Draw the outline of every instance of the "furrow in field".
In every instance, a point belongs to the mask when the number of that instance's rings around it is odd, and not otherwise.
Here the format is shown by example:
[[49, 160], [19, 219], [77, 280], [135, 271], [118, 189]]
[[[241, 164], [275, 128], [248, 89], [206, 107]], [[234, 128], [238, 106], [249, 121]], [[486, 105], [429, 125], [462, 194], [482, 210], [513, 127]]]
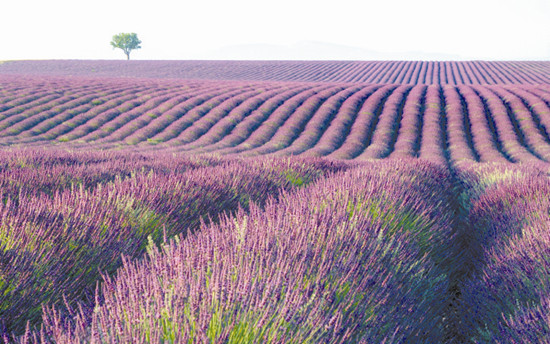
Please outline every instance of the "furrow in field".
[[428, 68], [428, 63], [425, 63], [421, 61], [419, 61], [420, 67], [420, 69], [418, 73], [418, 84], [425, 85], [429, 85], [428, 80], [428, 72], [427, 74]]
[[242, 153], [248, 155], [267, 154], [275, 152], [287, 147], [296, 139], [303, 130], [308, 122], [315, 114], [324, 103], [328, 101], [346, 88], [346, 86], [334, 85], [329, 89], [321, 92], [314, 96], [309, 98], [294, 111], [291, 116], [286, 119], [279, 127], [277, 127], [271, 138], [261, 146]]
[[435, 84], [434, 73], [434, 64], [430, 62], [427, 62], [426, 65], [426, 72], [425, 82], [428, 84]]
[[420, 67], [420, 71], [418, 74], [418, 83], [423, 85], [427, 85], [431, 84], [428, 82], [428, 72], [427, 74], [428, 67], [428, 63], [420, 62], [421, 66]]
[[113, 98], [98, 106], [90, 106], [91, 104], [86, 104], [63, 112], [53, 117], [37, 128], [34, 130], [42, 132], [38, 135], [31, 138], [34, 141], [55, 140], [59, 136], [72, 130], [84, 121], [82, 118], [88, 116], [94, 117], [97, 114], [115, 107], [130, 101], [136, 97], [136, 94], [140, 92], [140, 89], [136, 88], [131, 88], [119, 93]]
[[310, 149], [316, 144], [335, 118], [339, 113], [344, 102], [361, 89], [361, 86], [350, 86], [325, 101], [306, 124], [304, 125], [302, 130], [299, 130], [298, 135], [290, 145], [281, 150], [277, 151], [277, 154], [286, 155], [298, 155]]
[[268, 100], [241, 121], [237, 123], [230, 133], [219, 140], [203, 147], [197, 150], [197, 152], [210, 152], [236, 146], [245, 140], [266, 120], [276, 111], [292, 98], [311, 89], [311, 86], [297, 86], [276, 95]]
[[153, 107], [159, 103], [176, 95], [177, 92], [170, 90], [158, 90], [152, 89], [144, 92], [137, 96], [135, 101], [120, 105], [123, 107], [115, 111], [107, 111], [100, 113], [93, 117], [82, 118], [82, 120], [77, 127], [70, 131], [59, 137], [58, 140], [73, 141], [77, 140], [88, 141], [90, 137], [96, 137], [108, 134], [102, 130], [104, 129], [103, 125], [115, 117], [117, 118], [130, 116], [139, 111], [144, 111]]
[[401, 84], [410, 84], [410, 81], [412, 74], [416, 68], [416, 61], [407, 61], [404, 70], [403, 70], [399, 79]]
[[[296, 80], [301, 81], [309, 81], [312, 79], [316, 79], [316, 77], [320, 78], [324, 80], [323, 78], [327, 71], [326, 70], [328, 66], [323, 67], [317, 64], [312, 64], [308, 66], [303, 66], [299, 67], [301, 73], [297, 75]], [[286, 75], [285, 80], [294, 78], [291, 73]]]
[[396, 67], [399, 62], [397, 61], [389, 61], [388, 64], [388, 68], [385, 68], [382, 72], [380, 76], [379, 83], [383, 84], [386, 83], [390, 83], [389, 79], [391, 75], [391, 74]]
[[540, 88], [526, 87], [522, 87], [522, 89], [534, 95], [549, 106], [550, 106], [550, 90], [545, 90]]
[[263, 89], [256, 89], [255, 91], [235, 97], [227, 107], [221, 108], [217, 111], [210, 113], [194, 123], [194, 124], [183, 132], [179, 137], [175, 139], [178, 143], [178, 148], [186, 150], [200, 147], [218, 141], [234, 128], [235, 125], [240, 122], [252, 112], [257, 109], [269, 99], [280, 93], [283, 86], [278, 84], [275, 86], [270, 86]]
[[455, 165], [463, 161], [479, 161], [479, 155], [474, 146], [471, 130], [470, 122], [467, 114], [467, 110], [464, 108], [459, 95], [454, 87], [448, 86], [443, 87], [443, 92], [445, 104], [445, 110], [447, 117], [447, 132], [451, 162]]
[[383, 64], [381, 63], [377, 63], [379, 64], [372, 64], [372, 68], [368, 70], [360, 81], [362, 82], [369, 83], [377, 83], [374, 81], [377, 75], [381, 72], [383, 68]]
[[510, 161], [508, 156], [502, 150], [496, 133], [492, 124], [489, 120], [483, 103], [477, 94], [468, 86], [461, 85], [455, 88], [460, 98], [462, 104], [463, 116], [468, 117], [471, 129], [472, 140], [475, 150], [479, 156], [480, 162], [500, 162], [505, 163]]
[[484, 75], [484, 77], [487, 81], [487, 83], [492, 85], [494, 84], [498, 84], [498, 76], [495, 76], [490, 69], [489, 69], [484, 61], [473, 61], [472, 63], [477, 66], [478, 70]]
[[116, 101], [111, 101], [104, 104], [110, 106], [98, 107], [86, 112], [78, 114], [69, 121], [69, 128], [65, 129], [62, 134], [58, 135], [56, 139], [59, 141], [72, 141], [78, 139], [86, 142], [88, 135], [106, 135], [104, 128], [100, 128], [102, 124], [115, 118], [119, 119], [126, 115], [131, 114], [133, 109], [142, 107], [150, 101], [149, 96], [151, 92], [149, 89], [144, 91], [136, 92], [122, 98], [116, 99]]
[[456, 62], [448, 62], [447, 65], [449, 69], [450, 67], [450, 76], [452, 79], [453, 80], [453, 84], [457, 85], [460, 84], [464, 84], [464, 82], [461, 76], [457, 66]]
[[362, 65], [360, 64], [356, 64], [356, 71], [358, 71], [354, 74], [351, 74], [350, 77], [349, 82], [358, 82], [362, 83], [365, 78], [369, 75], [376, 66], [377, 65], [370, 63], [372, 64], [366, 64]]
[[353, 63], [350, 63], [344, 68], [333, 78], [335, 82], [351, 82], [350, 80], [354, 78], [360, 71], [362, 68], [362, 66], [356, 63], [351, 62]]
[[408, 84], [407, 80], [410, 78], [410, 74], [411, 72], [414, 68], [414, 62], [410, 61], [406, 61], [408, 62], [405, 62], [403, 67], [402, 69], [396, 77], [397, 83], [404, 84]]
[[494, 68], [500, 73], [505, 76], [510, 80], [510, 84], [536, 84], [540, 82], [536, 79], [541, 76], [539, 75], [537, 78], [537, 73], [533, 74], [533, 71], [529, 64], [526, 64], [522, 66], [515, 61], [504, 62], [502, 61], [493, 61], [492, 64]]
[[447, 66], [446, 62], [442, 62], [438, 61], [437, 63], [438, 67], [438, 83], [441, 84], [452, 84], [452, 83], [448, 78], [447, 70]]
[[501, 73], [498, 69], [494, 63], [488, 63], [485, 61], [482, 63], [485, 70], [489, 71], [495, 80], [495, 84], [499, 84], [499, 85], [511, 83], [511, 79], [507, 76], [507, 72]]
[[472, 61], [467, 63], [467, 66], [471, 69], [473, 73], [479, 81], [479, 85], [488, 85], [492, 83], [487, 79], [487, 78], [485, 74], [481, 72], [480, 68]]
[[495, 125], [498, 136], [502, 144], [503, 149], [511, 158], [517, 162], [541, 163], [541, 159], [528, 147], [520, 132], [515, 127], [513, 123], [513, 115], [510, 110], [506, 107], [504, 102], [487, 87], [477, 86], [473, 88], [488, 107]]
[[363, 88], [346, 99], [344, 101], [340, 109], [326, 130], [319, 139], [315, 145], [304, 153], [305, 156], [312, 156], [317, 157], [327, 155], [340, 147], [348, 135], [354, 123], [361, 108], [366, 100], [373, 92], [377, 90], [380, 86], [376, 85], [370, 85]]
[[[344, 79], [343, 77], [346, 72], [347, 71], [351, 68], [353, 67], [353, 62], [346, 62], [348, 61], [344, 62], [340, 65], [339, 66], [335, 65], [328, 71], [327, 72], [328, 76], [323, 79], [330, 82], [340, 82], [340, 80]], [[315, 81], [316, 78], [311, 78], [310, 81]]]
[[440, 84], [446, 84], [453, 85], [456, 83], [454, 83], [451, 75], [450, 74], [450, 68], [448, 64], [448, 62], [438, 62], [438, 63], [440, 70], [439, 74], [440, 78]]
[[373, 133], [378, 121], [386, 100], [397, 87], [394, 85], [384, 85], [369, 96], [362, 106], [350, 130], [343, 143], [339, 148], [328, 155], [329, 158], [346, 159], [352, 159], [359, 155], [371, 142]]
[[419, 157], [426, 160], [432, 161], [439, 164], [446, 165], [449, 159], [446, 126], [447, 119], [445, 113], [444, 99], [440, 86], [429, 85], [426, 90], [423, 123], [421, 130], [420, 146], [419, 151]]
[[[316, 63], [314, 63], [307, 65], [297, 65], [297, 73], [291, 74], [289, 70], [281, 76], [281, 80], [290, 80], [305, 81], [309, 81], [309, 78], [316, 73], [320, 74], [324, 72], [327, 66], [323, 68]], [[270, 78], [273, 79], [280, 79], [278, 78]]]
[[502, 87], [494, 87], [490, 89], [500, 97], [509, 111], [513, 123], [518, 135], [525, 144], [542, 159], [548, 162], [550, 161], [550, 138], [543, 127], [540, 124], [540, 120], [538, 115], [536, 112], [529, 109], [529, 105], [526, 101]]
[[469, 202], [464, 216], [474, 230], [470, 235], [471, 256], [475, 257], [468, 272], [460, 282], [461, 298], [458, 311], [459, 319], [462, 324], [462, 332], [470, 343], [548, 343], [548, 317], [550, 313], [548, 255], [550, 248], [548, 244], [549, 203], [550, 185], [547, 172], [527, 165], [474, 164], [458, 171], [463, 190], [459, 197]]
[[25, 119], [35, 115], [41, 112], [46, 111], [59, 104], [56, 101], [67, 102], [73, 99], [66, 97], [60, 97], [60, 95], [56, 93], [48, 93], [29, 103], [16, 107], [10, 109], [0, 114], [0, 132], [3, 136], [8, 132], [5, 131], [15, 124]]
[[[479, 92], [473, 87], [469, 86], [465, 92], [468, 93], [467, 100], [479, 104], [477, 105], [473, 105], [477, 107], [481, 106], [483, 112], [485, 117], [485, 121], [488, 132], [492, 136], [491, 142], [493, 143], [494, 147], [505, 160], [511, 163], [515, 163], [517, 162], [516, 158], [512, 157], [507, 150], [504, 145], [503, 139], [500, 135], [500, 130], [503, 131], [497, 124], [493, 115], [492, 110], [485, 98], [481, 96]], [[464, 85], [461, 89], [466, 88]], [[475, 130], [479, 130], [476, 127]], [[498, 160], [503, 160], [499, 158]]]
[[451, 61], [453, 62], [448, 62], [451, 64], [453, 77], [457, 85], [471, 84], [472, 83], [470, 79], [469, 80], [469, 75], [466, 75], [463, 66], [463, 64], [458, 63], [455, 61]]
[[[205, 89], [202, 88], [183, 93], [176, 92], [174, 96], [154, 99], [147, 104], [145, 104], [104, 123], [102, 127], [107, 128], [107, 132], [92, 133], [93, 136], [86, 140], [92, 139], [99, 143], [112, 142], [124, 142], [128, 144], [134, 144], [134, 140], [127, 140], [128, 136], [138, 133], [142, 129], [163, 113], [170, 110], [179, 104], [185, 102], [191, 98], [206, 91]], [[97, 135], [99, 133], [102, 135]]]
[[153, 138], [162, 132], [172, 123], [178, 120], [188, 112], [201, 105], [213, 98], [228, 91], [235, 90], [223, 85], [204, 85], [204, 87], [198, 88], [173, 98], [161, 108], [156, 108], [149, 112], [151, 120], [146, 125], [126, 136], [125, 141], [130, 144], [136, 144], [145, 141], [151, 144], [157, 144], [162, 141]]
[[253, 88], [252, 89], [224, 100], [222, 103], [209, 111], [203, 116], [197, 119], [187, 127], [182, 129], [177, 135], [170, 139], [165, 141], [166, 144], [173, 146], [179, 146], [190, 143], [194, 141], [206, 133], [212, 126], [223, 118], [229, 115], [229, 113], [245, 102], [247, 100], [258, 95], [260, 90]]
[[373, 68], [374, 64], [372, 63], [361, 63], [355, 62], [353, 65], [353, 72], [348, 73], [348, 76], [341, 82], [351, 82], [349, 83], [357, 82], [361, 82], [362, 78]]
[[125, 99], [130, 99], [136, 91], [135, 89], [130, 89], [115, 87], [111, 88], [103, 88], [92, 101], [70, 109], [68, 109], [51, 117], [32, 128], [28, 134], [36, 141], [41, 141], [54, 139], [58, 135], [55, 135], [55, 131], [59, 129], [58, 126], [75, 126], [70, 120], [80, 114], [91, 112], [99, 113], [102, 111], [107, 111], [111, 108], [121, 103]]
[[394, 64], [391, 69], [386, 75], [385, 81], [382, 82], [384, 83], [388, 83], [395, 84], [400, 83], [396, 80], [398, 75], [401, 71], [406, 63], [405, 61], [395, 61]]
[[427, 87], [425, 86], [417, 85], [412, 88], [407, 97], [404, 104], [402, 118], [400, 122], [397, 136], [395, 138], [394, 150], [389, 155], [390, 158], [408, 157], [417, 157], [422, 136], [423, 119], [424, 115]]
[[406, 72], [403, 77], [402, 83], [411, 85], [412, 84], [411, 80], [413, 80], [414, 76], [418, 71], [418, 67], [419, 61], [410, 61]]
[[383, 109], [372, 129], [372, 139], [361, 154], [355, 157], [359, 160], [379, 159], [385, 157], [390, 154], [394, 147], [400, 124], [406, 99], [412, 87], [406, 85], [402, 85], [394, 89], [392, 93], [386, 100], [383, 106]]
[[54, 101], [48, 104], [48, 108], [29, 116], [22, 120], [10, 126], [9, 130], [3, 135], [0, 133], [1, 136], [11, 136], [28, 137], [33, 135], [31, 131], [34, 127], [58, 114], [92, 102], [97, 97], [98, 89], [91, 89], [89, 88], [85, 90], [79, 90], [69, 96], [58, 98]]
[[475, 78], [475, 80], [474, 84], [480, 85], [484, 85], [488, 84], [488, 82], [480, 72], [476, 65], [474, 65], [471, 61], [465, 63], [464, 66], [466, 70], [471, 77]]
[[404, 75], [410, 66], [410, 62], [408, 61], [399, 61], [397, 66], [394, 70], [390, 78], [391, 82], [391, 83], [398, 84], [403, 84], [403, 79]]
[[156, 142], [166, 142], [176, 137], [187, 128], [191, 126], [196, 121], [223, 104], [232, 98], [246, 92], [250, 92], [253, 88], [250, 86], [243, 87], [233, 86], [234, 87], [229, 87], [220, 94], [193, 108], [188, 111], [176, 120], [172, 121], [169, 125], [165, 127], [163, 131], [156, 134], [150, 139]]
[[381, 78], [384, 72], [385, 73], [386, 72], [390, 63], [390, 61], [383, 61], [378, 64], [378, 68], [375, 70], [373, 70], [373, 73], [369, 75], [369, 77], [365, 82], [376, 84], [380, 83]]
[[502, 73], [506, 73], [509, 79], [512, 80], [511, 84], [530, 84], [537, 83], [536, 80], [531, 73], [530, 69], [527, 65], [520, 67], [521, 73], [518, 70], [519, 65], [514, 62], [510, 61], [506, 63], [499, 61], [492, 62], [497, 66], [498, 71]]
[[[57, 95], [50, 92], [40, 90], [24, 88], [21, 92], [16, 92], [12, 97], [2, 102], [0, 110], [0, 119], [2, 119], [15, 114], [20, 113], [38, 104], [42, 104], [52, 98], [48, 98]], [[46, 98], [45, 100], [42, 98]]]
[[411, 74], [408, 84], [419, 85], [423, 84], [420, 82], [422, 75], [422, 69], [424, 64], [420, 61], [415, 61], [414, 64], [414, 69]]
[[500, 61], [495, 61], [492, 65], [494, 69], [498, 71], [498, 73], [507, 79], [509, 84], [514, 84], [531, 83], [534, 81], [529, 78], [527, 78], [523, 77], [514, 71], [515, 70], [508, 69], [502, 65]]
[[[301, 81], [305, 80], [304, 75], [310, 73], [310, 71], [317, 67], [313, 64], [308, 65], [294, 65], [289, 68], [283, 68], [279, 71], [268, 71], [273, 76], [268, 79], [273, 80], [288, 80], [294, 76], [296, 80], [301, 80]], [[250, 72], [253, 73], [253, 71]]]
[[321, 84], [305, 91], [289, 99], [276, 109], [263, 121], [258, 125], [254, 125], [253, 130], [244, 141], [235, 146], [218, 151], [223, 154], [237, 154], [246, 151], [255, 149], [263, 145], [270, 140], [279, 128], [300, 108], [306, 103], [324, 96], [328, 92], [333, 92], [334, 86], [329, 84], [325, 85]]
[[130, 133], [135, 132], [135, 127], [125, 132], [121, 129], [132, 122], [144, 117], [150, 120], [157, 114], [159, 109], [169, 109], [179, 102], [186, 100], [188, 96], [182, 94], [189, 93], [177, 88], [176, 89], [160, 90], [154, 90], [141, 96], [139, 99], [144, 99], [136, 106], [131, 108], [126, 111], [122, 111], [118, 114], [115, 112], [107, 113], [103, 113], [90, 120], [68, 135], [69, 140], [75, 140], [77, 139], [88, 142], [95, 141], [99, 142], [116, 140], [121, 141]]
[[524, 83], [531, 84], [546, 84], [550, 83], [550, 79], [547, 65], [546, 68], [539, 68], [537, 65], [527, 61], [514, 61], [509, 64], [505, 67], [510, 69], [510, 64], [520, 70], [516, 74], [527, 82]]
[[531, 113], [534, 121], [535, 121], [537, 126], [546, 139], [548, 139], [550, 132], [550, 102], [547, 102], [543, 99], [535, 94], [530, 92], [523, 88], [515, 86], [506, 87], [507, 90], [521, 99], [525, 106]]

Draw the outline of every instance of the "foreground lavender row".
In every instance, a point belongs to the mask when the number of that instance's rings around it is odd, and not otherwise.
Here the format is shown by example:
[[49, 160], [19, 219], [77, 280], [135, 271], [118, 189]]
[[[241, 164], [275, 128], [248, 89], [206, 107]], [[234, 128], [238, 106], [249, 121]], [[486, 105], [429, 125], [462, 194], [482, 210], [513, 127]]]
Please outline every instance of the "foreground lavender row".
[[480, 343], [550, 343], [550, 240], [549, 236], [550, 220], [550, 182], [547, 174], [537, 169], [517, 166], [466, 164], [462, 169], [461, 179], [465, 185], [463, 199], [469, 199], [467, 218], [472, 231], [470, 250], [472, 260], [470, 265], [472, 268], [461, 282], [462, 300], [460, 307], [463, 324], [471, 330], [471, 340]]
[[47, 311], [43, 336], [50, 332], [55, 343], [77, 343], [81, 341], [128, 342], [130, 337], [134, 343], [164, 342], [239, 343], [348, 343], [355, 342], [368, 343], [399, 342], [407, 339], [416, 342], [434, 342], [445, 337], [446, 295], [449, 274], [453, 274], [458, 262], [452, 262], [454, 233], [448, 217], [438, 215], [451, 213], [450, 195], [451, 185], [440, 180], [449, 180], [443, 169], [416, 162], [409, 165], [389, 163], [366, 166], [324, 179], [296, 193], [284, 195], [279, 202], [269, 202], [264, 209], [252, 206], [249, 213], [241, 211], [233, 218], [226, 218], [217, 226], [203, 227], [198, 235], [174, 241], [159, 249], [151, 246], [147, 260], [125, 263], [115, 279], [107, 279], [101, 293], [105, 299], [94, 304], [94, 313], [80, 312], [76, 322], [64, 328], [54, 309]]
[[479, 163], [463, 160], [450, 170], [446, 165], [421, 159], [391, 158], [376, 162], [351, 162], [323, 159], [186, 157], [157, 153], [35, 151], [26, 149], [0, 153], [0, 197], [0, 320], [5, 342], [24, 343], [238, 343], [246, 342], [285, 343], [550, 343], [548, 289], [549, 270], [547, 229], [550, 224], [550, 182], [541, 164]]
[[0, 75], [32, 75], [57, 76], [164, 78], [182, 79], [289, 81], [329, 82], [381, 83], [418, 85], [423, 84], [431, 85], [498, 84], [550, 84], [550, 61], [463, 61], [459, 62], [425, 61], [105, 61], [53, 60], [51, 61], [8, 61], [0, 64]]
[[22, 333], [28, 320], [32, 326], [39, 322], [43, 305], [70, 303], [90, 297], [101, 273], [113, 274], [121, 263], [121, 253], [128, 257], [138, 257], [144, 252], [148, 239], [157, 242], [163, 238], [178, 235], [182, 238], [197, 229], [201, 222], [216, 221], [220, 215], [235, 212], [237, 208], [248, 209], [251, 203], [262, 205], [270, 197], [275, 199], [280, 191], [304, 185], [326, 173], [343, 169], [346, 165], [338, 162], [285, 160], [264, 159], [253, 162], [234, 160], [173, 158], [169, 155], [151, 156], [106, 153], [69, 154], [61, 152], [35, 152], [27, 150], [1, 154], [1, 167], [0, 240], [0, 323], [5, 332]]
[[141, 151], [158, 150], [190, 154], [207, 153], [241, 156], [274, 155], [293, 155], [363, 160], [391, 157], [418, 157], [437, 162], [449, 162], [453, 165], [465, 160], [472, 162], [517, 162], [547, 164], [550, 160], [550, 89], [548, 85], [503, 85], [487, 86], [471, 85], [445, 86], [429, 85], [367, 85], [352, 83], [231, 82], [144, 80], [138, 82], [122, 79], [84, 79], [21, 77], [4, 77], [0, 82], [0, 145], [41, 146], [47, 144], [69, 144], [73, 148], [124, 148]]

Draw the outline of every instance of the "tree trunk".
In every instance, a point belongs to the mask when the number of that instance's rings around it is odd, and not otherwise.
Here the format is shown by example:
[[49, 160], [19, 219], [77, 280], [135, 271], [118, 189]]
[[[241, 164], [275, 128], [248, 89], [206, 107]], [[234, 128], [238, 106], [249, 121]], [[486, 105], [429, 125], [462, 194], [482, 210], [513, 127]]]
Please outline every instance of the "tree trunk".
[[130, 53], [128, 52], [127, 54], [126, 52], [127, 60], [130, 60]]

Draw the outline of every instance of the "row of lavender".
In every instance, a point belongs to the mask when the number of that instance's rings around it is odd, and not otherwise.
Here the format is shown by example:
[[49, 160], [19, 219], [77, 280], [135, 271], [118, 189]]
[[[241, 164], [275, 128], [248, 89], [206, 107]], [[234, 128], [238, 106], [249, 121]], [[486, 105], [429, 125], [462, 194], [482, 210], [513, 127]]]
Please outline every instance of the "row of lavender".
[[281, 191], [304, 185], [325, 174], [346, 168], [345, 164], [317, 160], [269, 159], [246, 161], [236, 159], [224, 160], [217, 158], [179, 158], [168, 155], [144, 155], [107, 152], [69, 153], [58, 151], [24, 151], [0, 152], [0, 197], [0, 321], [2, 333], [22, 334], [28, 321], [32, 327], [40, 323], [43, 305], [56, 305], [64, 310], [78, 301], [92, 302], [94, 289], [102, 273], [110, 275], [122, 265], [121, 254], [128, 258], [140, 257], [144, 252], [148, 241], [159, 242], [164, 238], [179, 235], [182, 239], [197, 229], [202, 222], [217, 221], [221, 215], [236, 212], [238, 208], [247, 210], [251, 203], [261, 206], [270, 198], [276, 198]]
[[125, 77], [187, 79], [284, 81], [335, 82], [411, 84], [450, 84], [454, 85], [469, 84], [483, 85], [488, 84], [550, 84], [550, 63], [546, 61], [467, 61], [460, 62], [444, 61], [72, 61], [68, 61], [10, 61], [0, 64], [0, 74], [9, 75], [77, 76], [84, 77]]
[[459, 310], [464, 328], [469, 330], [467, 341], [478, 343], [550, 343], [550, 239], [549, 235], [550, 221], [550, 181], [547, 173], [541, 171], [535, 166], [525, 166], [494, 164], [466, 164], [461, 168], [460, 177], [464, 184], [462, 198], [469, 200], [466, 210], [471, 235], [469, 239], [470, 269], [463, 277], [460, 288], [462, 292]]
[[[550, 342], [548, 287], [549, 270], [547, 230], [550, 224], [550, 181], [540, 165], [480, 164], [462, 159], [453, 176], [444, 165], [423, 160], [387, 160], [365, 163], [348, 163], [323, 160], [273, 159], [229, 160], [206, 156], [197, 158], [106, 152], [83, 153], [26, 150], [1, 153], [2, 193], [0, 232], [0, 318], [6, 338], [15, 332], [19, 342], [65, 343], [186, 342], [360, 342], [421, 342], [531, 343]], [[27, 320], [31, 325], [22, 337]], [[288, 193], [299, 185], [306, 188]]]
[[0, 145], [42, 145], [49, 142], [59, 144], [67, 142], [73, 146], [127, 147], [131, 149], [180, 151], [193, 154], [206, 152], [233, 155], [284, 155], [325, 156], [342, 159], [377, 159], [391, 156], [418, 157], [439, 161], [450, 160], [454, 163], [464, 160], [484, 162], [530, 162], [548, 163], [550, 159], [550, 89], [546, 86], [428, 86], [386, 85], [213, 82], [134, 83], [126, 81], [89, 80], [85, 83], [60, 79], [30, 79], [18, 81], [14, 79], [2, 83], [0, 114]]
[[[224, 100], [231, 99], [243, 92], [242, 87], [250, 89], [254, 85], [185, 82], [177, 84], [146, 81], [138, 83], [117, 80], [104, 83], [100, 80], [86, 81], [64, 80], [64, 83], [57, 79], [34, 79], [27, 80], [10, 80], [6, 82], [0, 118], [0, 127], [7, 143], [15, 136], [25, 141], [33, 141], [56, 140], [62, 142], [77, 140], [82, 141], [103, 141], [107, 135], [109, 141], [123, 140], [140, 128], [148, 126], [141, 131], [155, 134], [160, 131], [180, 132], [170, 126], [176, 118], [192, 109], [198, 114], [202, 114], [217, 106]], [[193, 119], [191, 114], [179, 123], [173, 124], [177, 128], [188, 125]], [[258, 93], [264, 91], [260, 85], [255, 85]], [[162, 113], [162, 118], [154, 121]], [[129, 142], [134, 142], [130, 136]]]
[[63, 317], [54, 306], [46, 308], [42, 329], [20, 338], [20, 342], [91, 343], [181, 343], [185, 342], [337, 343], [439, 342], [449, 335], [450, 310], [448, 304], [449, 279], [461, 265], [460, 253], [453, 244], [458, 238], [453, 218], [453, 186], [449, 172], [442, 166], [417, 160], [403, 162], [389, 160], [359, 166], [320, 180], [294, 193], [283, 193], [278, 202], [271, 200], [262, 208], [254, 204], [232, 217], [225, 217], [217, 224], [201, 227], [199, 232], [184, 239], [170, 241], [159, 246], [149, 243], [145, 260], [126, 260], [114, 277], [106, 277], [93, 306], [74, 307], [72, 317]]

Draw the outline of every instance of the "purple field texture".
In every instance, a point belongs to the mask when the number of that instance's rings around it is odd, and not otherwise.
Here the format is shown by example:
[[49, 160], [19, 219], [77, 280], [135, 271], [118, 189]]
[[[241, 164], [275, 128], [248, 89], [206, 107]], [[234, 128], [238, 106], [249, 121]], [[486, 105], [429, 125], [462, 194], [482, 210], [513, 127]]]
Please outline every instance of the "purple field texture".
[[7, 343], [429, 343], [550, 343], [550, 61], [465, 62], [360, 61], [8, 61], [0, 64], [0, 339]]
[[550, 84], [550, 62], [546, 61], [371, 61], [204, 61], [121, 61], [97, 60], [93, 61], [77, 60], [40, 60], [38, 61], [6, 61], [0, 65], [0, 74], [44, 76], [110, 77], [137, 78], [235, 80], [324, 82], [335, 82], [412, 84], [450, 84], [454, 85], [467, 84], [479, 85], [490, 84]]

